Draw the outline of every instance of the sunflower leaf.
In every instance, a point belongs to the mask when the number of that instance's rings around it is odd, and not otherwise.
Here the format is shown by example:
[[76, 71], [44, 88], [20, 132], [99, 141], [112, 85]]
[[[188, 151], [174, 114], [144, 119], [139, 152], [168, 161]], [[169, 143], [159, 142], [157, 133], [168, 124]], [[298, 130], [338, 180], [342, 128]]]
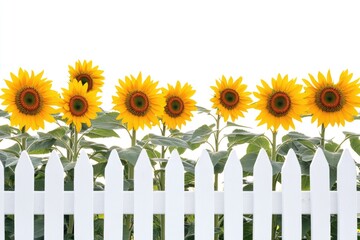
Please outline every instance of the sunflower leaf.
[[92, 129], [85, 133], [84, 135], [90, 138], [101, 138], [116, 137], [120, 137], [114, 130], [101, 128], [92, 128]]
[[149, 134], [149, 136], [148, 141], [149, 141], [153, 144], [162, 146], [175, 147], [189, 148], [189, 146], [184, 140], [176, 138], [171, 137], [167, 137], [155, 135], [153, 134]]
[[93, 128], [97, 128], [111, 130], [125, 128], [125, 127], [121, 122], [120, 120], [116, 120], [116, 119], [119, 114], [120, 113], [114, 112], [102, 112], [100, 113], [99, 113], [97, 118], [92, 120], [91, 123]]

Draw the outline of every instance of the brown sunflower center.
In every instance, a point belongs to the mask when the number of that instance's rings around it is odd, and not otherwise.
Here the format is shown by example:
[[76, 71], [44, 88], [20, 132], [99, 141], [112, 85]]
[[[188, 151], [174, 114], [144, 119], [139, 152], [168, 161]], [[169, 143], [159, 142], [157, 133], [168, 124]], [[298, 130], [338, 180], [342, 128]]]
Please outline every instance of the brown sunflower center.
[[16, 105], [19, 111], [24, 114], [30, 115], [34, 115], [38, 114], [41, 110], [42, 106], [42, 103], [40, 95], [36, 89], [30, 87], [29, 88], [25, 88], [18, 92], [16, 96]]
[[275, 92], [269, 99], [267, 106], [268, 111], [273, 115], [276, 117], [278, 117], [285, 116], [289, 111], [291, 107], [291, 100], [289, 96], [286, 93], [282, 92]]
[[228, 88], [228, 89], [223, 90], [220, 95], [220, 102], [225, 108], [230, 110], [236, 107], [239, 102], [239, 96], [237, 92], [235, 90], [231, 89]]
[[181, 98], [180, 98], [176, 96], [171, 96], [173, 97], [169, 97], [166, 102], [165, 111], [169, 116], [175, 118], [181, 115], [184, 110], [184, 104]]
[[126, 106], [128, 111], [137, 116], [144, 116], [147, 112], [149, 109], [149, 101], [147, 96], [145, 93], [138, 91], [136, 91], [128, 95], [126, 102]]
[[88, 104], [87, 100], [84, 97], [77, 95], [71, 98], [69, 102], [69, 106], [71, 114], [78, 117], [83, 116], [88, 110]]
[[315, 99], [316, 104], [322, 111], [329, 112], [335, 112], [341, 110], [344, 104], [342, 93], [337, 89], [333, 87], [326, 87], [320, 91], [316, 94]]
[[86, 83], [88, 84], [88, 88], [87, 92], [88, 91], [92, 90], [93, 86], [93, 79], [87, 74], [80, 74], [75, 78], [79, 81], [84, 85]]

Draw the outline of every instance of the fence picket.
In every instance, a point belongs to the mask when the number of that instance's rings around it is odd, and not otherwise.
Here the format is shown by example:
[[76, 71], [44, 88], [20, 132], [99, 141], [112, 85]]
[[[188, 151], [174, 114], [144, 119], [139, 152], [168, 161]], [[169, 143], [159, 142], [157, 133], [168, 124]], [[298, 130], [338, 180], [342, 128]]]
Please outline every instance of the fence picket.
[[4, 240], [5, 235], [4, 214], [4, 168], [2, 163], [0, 160], [0, 240]]
[[137, 240], [149, 240], [153, 239], [153, 177], [153, 173], [151, 164], [147, 154], [145, 150], [142, 150], [140, 155], [135, 166], [134, 177], [134, 238]]
[[311, 240], [323, 240], [330, 239], [330, 202], [329, 179], [329, 166], [327, 161], [322, 150], [318, 149], [316, 152], [314, 157], [310, 166], [310, 185], [311, 207]]
[[15, 217], [15, 239], [23, 240], [24, 239], [34, 239], [34, 169], [31, 161], [27, 153], [23, 151], [18, 161], [17, 165], [15, 169], [15, 209], [14, 213]]
[[357, 240], [357, 203], [356, 180], [356, 167], [354, 161], [351, 156], [348, 150], [345, 150], [342, 155], [340, 160], [338, 164], [337, 173], [338, 208], [338, 240]]
[[123, 227], [123, 166], [116, 151], [117, 150], [112, 150], [107, 165], [105, 169], [105, 179], [106, 183], [105, 187], [104, 206], [104, 216], [105, 214], [104, 223], [104, 239], [108, 240], [113, 239], [122, 239], [123, 230], [122, 225]]
[[165, 239], [178, 240], [184, 240], [184, 170], [178, 151], [174, 150], [171, 155], [166, 167], [165, 176], [165, 226]]
[[298, 240], [302, 239], [301, 210], [302, 205], [301, 200], [301, 169], [294, 151], [290, 149], [286, 157], [286, 159], [282, 169], [282, 234], [283, 240]]
[[253, 232], [253, 240], [271, 240], [272, 213], [272, 167], [267, 154], [263, 149], [260, 151], [254, 166], [254, 184], [253, 189], [254, 195], [254, 199]]
[[94, 229], [93, 216], [93, 168], [91, 164], [85, 151], [81, 149], [80, 155], [77, 161], [74, 171], [74, 227], [75, 239], [84, 239], [89, 240], [93, 239], [93, 233]]
[[243, 196], [242, 192], [243, 178], [242, 167], [234, 149], [230, 154], [224, 169], [224, 238], [228, 240], [243, 240]]
[[214, 198], [213, 165], [207, 151], [204, 149], [195, 167], [195, 239], [200, 240], [208, 240], [214, 238]]
[[45, 195], [44, 204], [45, 220], [44, 218], [45, 229], [44, 231], [45, 239], [50, 240], [61, 240], [65, 238], [63, 238], [64, 228], [63, 230], [64, 222], [64, 172], [63, 167], [57, 154], [54, 150], [51, 154], [48, 161], [45, 171]]

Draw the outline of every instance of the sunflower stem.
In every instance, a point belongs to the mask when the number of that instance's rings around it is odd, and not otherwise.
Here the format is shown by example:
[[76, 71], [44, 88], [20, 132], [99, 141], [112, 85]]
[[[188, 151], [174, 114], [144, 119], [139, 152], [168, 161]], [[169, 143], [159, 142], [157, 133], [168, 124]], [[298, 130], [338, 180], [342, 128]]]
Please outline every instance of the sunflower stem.
[[[277, 143], [276, 139], [277, 135], [277, 131], [276, 130], [272, 130], [272, 143], [271, 141], [272, 146], [271, 159], [272, 161], [276, 162], [276, 157], [277, 153], [276, 151]], [[275, 240], [276, 238], [277, 224], [277, 220], [275, 215], [273, 215], [272, 218], [272, 237], [271, 239]], [[272, 190], [275, 191], [276, 189], [276, 184], [279, 177], [279, 174], [276, 174], [273, 178], [272, 186]]]
[[[216, 130], [214, 138], [215, 138], [215, 152], [217, 152], [219, 151], [220, 139], [219, 140], [220, 134], [220, 121], [221, 117], [218, 113], [216, 120]], [[219, 215], [215, 215], [214, 218], [215, 230], [220, 227], [220, 217]], [[219, 179], [218, 177], [218, 173], [215, 173], [214, 186], [214, 190], [217, 191], [218, 191], [219, 186], [218, 183]], [[214, 240], [218, 240], [220, 236], [220, 234], [219, 233], [215, 233], [215, 237]]]
[[320, 146], [324, 151], [325, 149], [325, 129], [326, 129], [323, 123], [321, 126], [321, 136], [320, 134], [321, 138]]
[[[132, 227], [133, 217], [132, 215], [128, 215], [126, 219], [126, 226], [128, 227], [129, 233], [129, 240], [133, 239], [132, 238], [133, 233], [132, 232]], [[134, 166], [132, 166], [128, 161], [128, 180], [133, 180], [134, 178]], [[134, 129], [132, 129], [131, 140], [131, 147], [137, 146], [136, 145], [136, 130]]]
[[76, 129], [77, 128], [73, 128], [74, 132], [73, 133], [73, 160], [75, 161], [77, 160], [78, 152], [77, 154], [78, 148], [78, 133]]
[[26, 129], [24, 125], [21, 130], [21, 132], [23, 135], [21, 138], [21, 147], [22, 149], [20, 150], [25, 151], [27, 147], [26, 144], [26, 138], [24, 134], [26, 133]]
[[[160, 163], [161, 168], [160, 175], [160, 190], [163, 191], [165, 190], [165, 174], [164, 169], [166, 165], [165, 161], [164, 163]], [[161, 232], [161, 240], [165, 240], [165, 216], [163, 213], [161, 216], [160, 214]], [[161, 134], [165, 137], [166, 133], [166, 126], [164, 122], [162, 122]], [[161, 149], [161, 158], [164, 159], [165, 157], [166, 150], [165, 146], [162, 146]]]

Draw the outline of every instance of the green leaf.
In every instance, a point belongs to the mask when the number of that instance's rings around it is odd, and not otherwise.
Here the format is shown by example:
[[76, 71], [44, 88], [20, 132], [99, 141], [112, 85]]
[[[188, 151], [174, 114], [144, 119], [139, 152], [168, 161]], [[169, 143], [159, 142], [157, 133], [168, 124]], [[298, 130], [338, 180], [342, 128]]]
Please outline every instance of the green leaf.
[[228, 137], [228, 147], [232, 147], [239, 144], [249, 143], [252, 140], [258, 137], [264, 135], [262, 134], [257, 134], [253, 133], [240, 129], [235, 129], [232, 133], [224, 135]]
[[187, 141], [193, 144], [198, 143], [205, 143], [213, 132], [213, 130], [212, 130], [215, 125], [213, 124], [211, 125], [203, 125], [197, 129], [192, 133], [190, 139]]
[[360, 156], [360, 141], [359, 137], [352, 137], [354, 138], [350, 138], [350, 145], [353, 150]]
[[116, 119], [119, 114], [120, 113], [114, 112], [103, 112], [99, 114], [98, 113], [98, 117], [91, 121], [92, 126], [93, 128], [97, 128], [111, 130], [123, 128], [125, 128], [124, 125], [122, 125], [120, 120], [116, 120]]
[[269, 155], [271, 149], [269, 141], [265, 138], [261, 136], [258, 136], [260, 137], [256, 137], [253, 141], [252, 140], [249, 144], [246, 150], [247, 153], [251, 153], [253, 152], [258, 153], [261, 149], [265, 149]]
[[197, 107], [197, 111], [201, 113], [206, 113], [208, 114], [212, 111], [210, 110], [200, 106], [195, 106]]
[[90, 138], [103, 138], [114, 137], [118, 137], [119, 139], [119, 135], [113, 130], [101, 128], [91, 128], [91, 130], [84, 134], [86, 136]]
[[228, 121], [226, 124], [227, 127], [238, 127], [250, 129], [251, 128], [243, 125], [241, 125]]
[[188, 144], [184, 140], [176, 138], [171, 137], [167, 137], [155, 135], [153, 134], [149, 134], [148, 140], [153, 144], [163, 146], [180, 147], [185, 148], [189, 148]]
[[0, 117], [8, 118], [8, 120], [10, 116], [9, 113], [5, 112], [7, 111], [0, 110]]
[[119, 150], [118, 151], [119, 157], [124, 160], [128, 162], [134, 167], [140, 154], [142, 149], [140, 147], [136, 146], [128, 148]]
[[69, 131], [68, 127], [59, 127], [53, 130], [48, 132], [48, 134], [49, 134], [54, 137], [57, 138], [61, 139], [67, 132], [68, 131]]
[[[56, 139], [54, 138], [35, 138], [31, 139], [28, 139], [28, 146], [27, 150], [29, 154], [44, 154], [49, 153], [52, 149], [53, 146], [56, 141]], [[34, 141], [31, 141], [32, 140]]]
[[253, 168], [257, 157], [258, 153], [249, 153], [247, 154], [246, 154], [240, 159], [242, 166], [244, 172], [248, 172], [252, 173], [253, 172]]
[[229, 152], [227, 151], [220, 151], [218, 152], [209, 152], [209, 155], [211, 159], [214, 166], [214, 173], [222, 173], [228, 158], [229, 154]]

